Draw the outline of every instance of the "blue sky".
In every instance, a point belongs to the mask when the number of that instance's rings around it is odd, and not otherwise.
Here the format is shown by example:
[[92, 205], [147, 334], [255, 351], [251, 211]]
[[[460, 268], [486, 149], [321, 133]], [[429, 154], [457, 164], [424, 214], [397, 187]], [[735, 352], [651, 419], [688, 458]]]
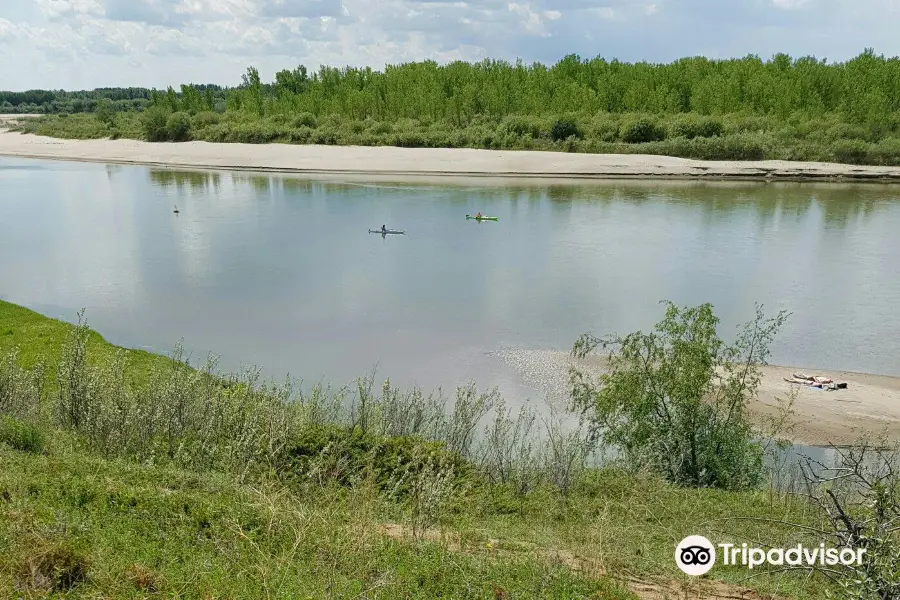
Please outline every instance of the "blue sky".
[[267, 81], [277, 70], [302, 64], [315, 68], [319, 65], [368, 65], [380, 69], [386, 64], [431, 58], [440, 62], [486, 58], [551, 62], [569, 53], [629, 60], [669, 61], [684, 56], [732, 57], [754, 53], [766, 58], [779, 51], [842, 61], [869, 47], [888, 55], [900, 55], [900, 0], [479, 0], [467, 1], [409, 0], [0, 0], [0, 89], [55, 88], [78, 89], [102, 86], [167, 86], [184, 82], [236, 84], [247, 65], [256, 65]]

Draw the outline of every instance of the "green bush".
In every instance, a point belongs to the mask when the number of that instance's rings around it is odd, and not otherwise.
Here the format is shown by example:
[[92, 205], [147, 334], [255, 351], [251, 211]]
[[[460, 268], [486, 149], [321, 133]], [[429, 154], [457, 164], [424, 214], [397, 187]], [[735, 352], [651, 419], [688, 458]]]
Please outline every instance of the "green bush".
[[523, 136], [533, 138], [538, 138], [542, 136], [542, 129], [540, 120], [532, 116], [514, 115], [509, 115], [501, 121], [500, 128], [502, 131], [515, 134], [517, 136]]
[[869, 144], [859, 139], [845, 139], [843, 140], [838, 140], [831, 145], [831, 152], [836, 162], [848, 164], [860, 164], [866, 161], [869, 150]]
[[550, 136], [553, 141], [559, 141], [566, 140], [571, 137], [579, 138], [580, 139], [582, 135], [574, 121], [566, 119], [562, 119], [555, 122], [550, 131]]
[[36, 426], [13, 418], [8, 416], [4, 416], [0, 418], [0, 443], [5, 443], [16, 450], [32, 453], [39, 453], [43, 452], [45, 445], [45, 440], [43, 434]]
[[688, 139], [693, 139], [698, 137], [707, 138], [723, 135], [724, 129], [722, 122], [708, 117], [700, 117], [693, 115], [684, 115], [677, 119], [671, 124], [670, 133], [670, 137], [684, 137]]
[[220, 114], [210, 111], [204, 111], [196, 114], [192, 120], [193, 129], [200, 129], [216, 125], [221, 122], [222, 118]]
[[639, 117], [626, 123], [622, 130], [622, 140], [631, 144], [652, 142], [664, 140], [666, 137], [665, 129], [659, 126], [655, 120], [645, 117]]
[[108, 126], [112, 126], [115, 122], [116, 116], [116, 110], [111, 100], [107, 98], [103, 98], [99, 100], [95, 109], [95, 114], [98, 120]]
[[388, 122], [384, 121], [374, 121], [369, 127], [369, 132], [374, 135], [383, 135], [392, 133], [394, 129], [392, 124]]
[[379, 437], [364, 433], [360, 429], [326, 425], [315, 425], [307, 428], [300, 434], [287, 453], [288, 459], [286, 464], [282, 466], [282, 472], [288, 479], [325, 478], [343, 486], [350, 486], [362, 479], [370, 477], [383, 489], [396, 484], [403, 474], [411, 471], [415, 472], [428, 461], [436, 461], [453, 467], [455, 474], [470, 474], [471, 468], [461, 459], [445, 450], [443, 444], [412, 437]]
[[589, 130], [592, 137], [599, 141], [609, 143], [615, 142], [619, 140], [619, 121], [616, 115], [606, 113], [602, 113], [597, 115], [592, 119]]
[[189, 114], [185, 112], [176, 112], [168, 116], [166, 123], [166, 131], [169, 140], [176, 142], [181, 142], [189, 140], [191, 136], [191, 118]]
[[871, 145], [867, 154], [867, 161], [869, 164], [889, 166], [894, 165], [900, 165], [900, 138], [884, 138], [876, 144]]
[[[596, 380], [575, 370], [571, 376], [573, 406], [581, 411], [590, 425], [594, 438], [622, 451], [622, 459], [636, 468], [650, 468], [677, 485], [728, 489], [753, 488], [761, 482], [764, 473], [763, 449], [749, 414], [749, 404], [756, 396], [761, 378], [758, 364], [765, 364], [771, 342], [787, 317], [786, 311], [767, 319], [758, 306], [755, 319], [744, 325], [731, 347], [717, 335], [719, 321], [709, 304], [682, 308], [667, 302], [665, 315], [650, 334], [639, 331], [623, 336], [613, 335], [600, 338], [586, 333], [576, 343], [572, 352], [581, 358], [602, 346], [607, 365], [605, 373]], [[646, 355], [654, 358], [647, 364]]]
[[169, 111], [161, 106], [154, 106], [143, 112], [141, 116], [141, 126], [142, 132], [146, 140], [152, 142], [159, 142], [168, 140], [167, 122], [169, 115]]
[[311, 113], [307, 112], [302, 112], [294, 118], [292, 123], [295, 128], [306, 127], [313, 129], [317, 128], [317, 120], [315, 116]]

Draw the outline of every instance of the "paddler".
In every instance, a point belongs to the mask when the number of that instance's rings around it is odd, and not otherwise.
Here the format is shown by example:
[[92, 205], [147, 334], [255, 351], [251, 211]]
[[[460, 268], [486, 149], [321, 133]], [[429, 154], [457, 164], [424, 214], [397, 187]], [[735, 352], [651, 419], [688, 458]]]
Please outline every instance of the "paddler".
[[381, 230], [384, 235], [386, 232], [386, 227], [383, 223]]
[[476, 218], [480, 219], [482, 217], [482, 213], [480, 212], [479, 211], [476, 215]]

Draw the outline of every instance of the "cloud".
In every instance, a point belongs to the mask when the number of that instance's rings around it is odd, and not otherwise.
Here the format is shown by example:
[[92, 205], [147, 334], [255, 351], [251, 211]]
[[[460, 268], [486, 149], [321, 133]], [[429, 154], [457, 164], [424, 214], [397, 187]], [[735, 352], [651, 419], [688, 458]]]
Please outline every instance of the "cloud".
[[900, 41], [895, 34], [900, 0], [597, 0], [294, 0], [0, 0], [0, 40], [5, 55], [27, 57], [7, 63], [1, 85], [12, 89], [136, 85], [163, 87], [189, 81], [235, 84], [248, 64], [256, 65], [267, 80], [275, 71], [302, 63], [315, 70], [319, 64], [372, 66], [426, 59], [442, 61], [494, 58], [552, 63], [567, 54], [636, 60], [670, 61], [683, 56], [704, 55], [716, 58], [757, 54], [765, 58], [779, 52], [841, 60], [857, 55], [865, 46], [890, 55], [900, 54]]

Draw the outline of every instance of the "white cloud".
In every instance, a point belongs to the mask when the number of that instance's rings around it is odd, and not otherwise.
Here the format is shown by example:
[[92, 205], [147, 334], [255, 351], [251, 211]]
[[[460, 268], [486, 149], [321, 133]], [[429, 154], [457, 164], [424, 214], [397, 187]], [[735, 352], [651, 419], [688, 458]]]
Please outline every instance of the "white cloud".
[[320, 64], [373, 66], [416, 60], [480, 60], [486, 57], [552, 63], [567, 54], [637, 60], [666, 61], [689, 55], [723, 57], [756, 54], [766, 57], [778, 52], [840, 60], [856, 55], [867, 46], [889, 55], [900, 54], [897, 12], [899, 0], [609, 0], [221, 0], [0, 0], [0, 41], [4, 55], [24, 58], [6, 63], [0, 86], [11, 89], [140, 85], [163, 87], [189, 81], [234, 84], [248, 65], [256, 65], [267, 80], [275, 71], [302, 63], [315, 70]]

